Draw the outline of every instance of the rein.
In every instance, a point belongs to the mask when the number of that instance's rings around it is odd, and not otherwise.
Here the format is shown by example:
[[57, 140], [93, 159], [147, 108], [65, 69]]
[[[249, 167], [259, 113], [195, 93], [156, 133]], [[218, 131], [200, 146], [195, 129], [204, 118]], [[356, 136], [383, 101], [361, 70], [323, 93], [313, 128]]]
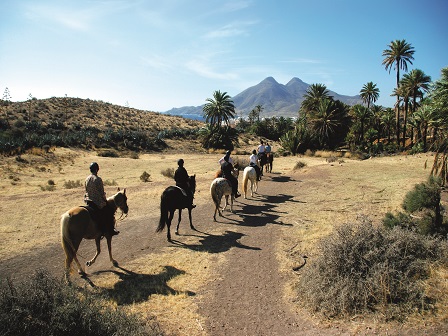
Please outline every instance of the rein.
[[115, 200], [115, 197], [113, 197], [113, 201], [116, 209], [115, 208], [114, 215], [117, 209], [120, 209], [121, 213], [120, 217], [115, 221], [123, 221], [128, 215], [128, 213], [123, 217], [124, 212], [121, 209], [117, 204]]

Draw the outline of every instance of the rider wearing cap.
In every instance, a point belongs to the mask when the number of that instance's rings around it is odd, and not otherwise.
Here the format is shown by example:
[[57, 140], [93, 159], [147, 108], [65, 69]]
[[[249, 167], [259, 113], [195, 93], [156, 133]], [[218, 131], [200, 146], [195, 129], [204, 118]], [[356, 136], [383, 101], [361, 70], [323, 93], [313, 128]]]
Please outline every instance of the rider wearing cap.
[[84, 200], [87, 205], [94, 210], [92, 214], [93, 220], [97, 222], [103, 234], [110, 234], [111, 236], [119, 234], [119, 231], [115, 230], [115, 220], [113, 212], [108, 207], [102, 179], [98, 176], [99, 166], [97, 162], [92, 162], [90, 165], [91, 174], [85, 180], [85, 192]]
[[234, 165], [234, 161], [233, 160], [230, 156], [231, 152], [230, 150], [227, 150], [225, 156], [224, 156], [218, 160], [218, 162], [221, 166], [225, 161], [225, 159], [226, 155], [229, 159], [228, 158], [229, 164], [230, 162], [233, 166]]
[[191, 191], [189, 183], [189, 176], [185, 168], [184, 167], [184, 161], [183, 159], [179, 159], [177, 163], [178, 163], [178, 167], [175, 172], [174, 175], [174, 179], [176, 182], [176, 186], [177, 186], [184, 190], [188, 195], [189, 200], [189, 204], [191, 204], [191, 207], [194, 208], [197, 206], [193, 204], [193, 197], [194, 197]]
[[221, 165], [222, 177], [230, 181], [230, 182], [232, 186], [232, 192], [235, 196], [236, 199], [242, 195], [238, 192], [238, 179], [233, 176], [232, 172], [234, 168], [232, 164], [229, 162], [230, 154], [231, 153], [224, 155], [224, 161]]

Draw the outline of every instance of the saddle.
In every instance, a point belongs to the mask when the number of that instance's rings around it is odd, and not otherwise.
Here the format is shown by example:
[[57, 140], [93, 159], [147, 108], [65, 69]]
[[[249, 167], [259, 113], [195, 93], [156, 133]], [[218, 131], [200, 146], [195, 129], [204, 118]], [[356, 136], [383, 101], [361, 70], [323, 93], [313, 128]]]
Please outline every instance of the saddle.
[[180, 189], [182, 193], [186, 198], [188, 195], [185, 190], [178, 186], [173, 186], [179, 189], [179, 191]]
[[91, 206], [87, 205], [84, 204], [84, 205], [79, 206], [85, 209], [89, 212], [89, 214], [92, 218], [94, 217], [96, 212]]

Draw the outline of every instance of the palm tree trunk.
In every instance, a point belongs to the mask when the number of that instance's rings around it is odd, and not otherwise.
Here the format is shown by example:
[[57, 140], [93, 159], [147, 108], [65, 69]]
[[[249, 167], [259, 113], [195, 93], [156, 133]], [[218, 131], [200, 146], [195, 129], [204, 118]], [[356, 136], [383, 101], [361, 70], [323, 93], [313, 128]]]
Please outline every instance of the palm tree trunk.
[[408, 112], [408, 100], [406, 97], [405, 101], [404, 110], [404, 114], [403, 131], [403, 139], [402, 137], [403, 148], [405, 148], [406, 144], [405, 145], [406, 137], [406, 128]]

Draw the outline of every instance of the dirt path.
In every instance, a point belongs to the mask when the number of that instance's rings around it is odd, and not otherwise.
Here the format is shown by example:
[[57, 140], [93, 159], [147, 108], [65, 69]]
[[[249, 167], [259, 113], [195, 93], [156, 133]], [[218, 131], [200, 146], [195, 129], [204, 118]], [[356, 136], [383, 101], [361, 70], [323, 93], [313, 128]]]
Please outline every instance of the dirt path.
[[[313, 190], [307, 183], [281, 174], [268, 174], [261, 183], [258, 194], [248, 199], [239, 198], [234, 207], [236, 213], [225, 212], [225, 218], [220, 217], [217, 224], [211, 221], [212, 211], [210, 203], [202, 201], [194, 211], [194, 220], [198, 231], [194, 233], [188, 228], [186, 215], [182, 223], [182, 236], [173, 236], [181, 245], [188, 237], [195, 240], [189, 248], [223, 255], [226, 261], [214, 271], [218, 276], [194, 294], [199, 309], [199, 313], [204, 319], [203, 334], [208, 336], [233, 335], [261, 336], [266, 335], [334, 335], [375, 334], [379, 331], [362, 329], [357, 333], [347, 327], [339, 326], [318, 325], [298, 315], [293, 311], [290, 299], [285, 299], [285, 287], [294, 275], [293, 272], [281, 272], [276, 253], [281, 237], [293, 224], [288, 216], [288, 207], [299, 206], [307, 196], [305, 190]], [[145, 216], [127, 219], [113, 245], [114, 254], [124, 269], [134, 260], [147, 255], [160, 253], [165, 247], [171, 245], [165, 241], [165, 232], [158, 235], [154, 234], [159, 215], [157, 210]], [[59, 243], [42, 248], [36, 249], [33, 253], [1, 261], [0, 266], [2, 277], [10, 276], [17, 279], [25, 278], [38, 267], [48, 268], [54, 275], [63, 277], [63, 255]], [[105, 245], [103, 242], [103, 254], [89, 271], [93, 282], [103, 269], [111, 269]], [[80, 253], [87, 258], [93, 253], [93, 242], [82, 244]], [[418, 335], [412, 331], [385, 330], [386, 334], [399, 335]], [[435, 335], [448, 330], [445, 326], [434, 333], [428, 332], [427, 335]], [[221, 231], [219, 235], [209, 233], [212, 227]], [[299, 185], [302, 189], [300, 195], [301, 200], [297, 199]]]

